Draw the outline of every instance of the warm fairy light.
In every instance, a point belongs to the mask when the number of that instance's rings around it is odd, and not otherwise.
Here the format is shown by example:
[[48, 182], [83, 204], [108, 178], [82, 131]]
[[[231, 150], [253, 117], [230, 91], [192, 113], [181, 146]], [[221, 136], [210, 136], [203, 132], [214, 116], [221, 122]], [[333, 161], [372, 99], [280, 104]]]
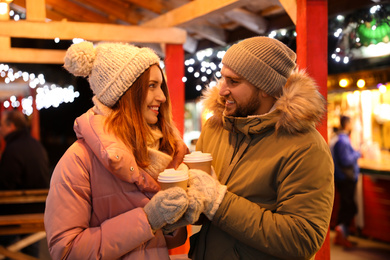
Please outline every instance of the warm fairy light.
[[365, 141], [372, 140], [372, 108], [372, 92], [368, 90], [365, 90], [361, 92], [361, 102], [362, 120], [363, 132], [362, 130], [363, 136], [363, 140]]
[[390, 121], [390, 105], [388, 104], [378, 104], [375, 108], [373, 112], [377, 121], [382, 124]]
[[0, 3], [0, 15], [4, 15], [8, 13], [9, 11], [9, 4], [14, 0], [1, 0]]
[[346, 79], [341, 79], [339, 82], [339, 86], [344, 88], [348, 86], [348, 80]]
[[[50, 86], [46, 85], [46, 81], [44, 75], [42, 74], [35, 75], [34, 73], [31, 73], [19, 71], [16, 72], [6, 64], [0, 64], [0, 77], [4, 78], [4, 82], [7, 84], [11, 84], [16, 79], [20, 78], [24, 81], [29, 83], [28, 84], [32, 89], [36, 89], [37, 93], [36, 98], [36, 106], [38, 110], [43, 109], [41, 108], [58, 107], [62, 103], [69, 103], [73, 102], [75, 98], [79, 97], [79, 92], [75, 91], [73, 86], [71, 84], [66, 88], [64, 88], [55, 84], [51, 84]], [[32, 104], [32, 97], [25, 98], [20, 101], [15, 96], [11, 96], [10, 99], [3, 102], [3, 107], [8, 108], [9, 106], [16, 107], [22, 106], [23, 113], [28, 116], [32, 114], [33, 109]]]
[[353, 92], [348, 92], [347, 97], [347, 102], [349, 107], [358, 107], [359, 102], [360, 98], [361, 94], [360, 96], [360, 91], [355, 91]]
[[378, 88], [379, 88], [379, 92], [383, 94], [386, 93], [387, 89], [386, 85], [381, 84]]
[[363, 79], [359, 79], [357, 82], [357, 86], [360, 88], [363, 88], [365, 85], [365, 81]]
[[5, 15], [8, 11], [8, 4], [4, 2], [0, 2], [0, 15]]

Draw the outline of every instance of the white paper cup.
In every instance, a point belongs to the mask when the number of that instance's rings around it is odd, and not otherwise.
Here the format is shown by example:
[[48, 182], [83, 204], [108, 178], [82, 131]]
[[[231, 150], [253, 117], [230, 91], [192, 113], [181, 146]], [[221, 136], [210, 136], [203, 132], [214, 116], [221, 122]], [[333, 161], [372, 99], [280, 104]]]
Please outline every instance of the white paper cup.
[[185, 171], [176, 170], [172, 168], [173, 169], [167, 169], [160, 173], [157, 180], [160, 185], [162, 190], [164, 190], [173, 187], [179, 187], [185, 189], [183, 190], [187, 190], [188, 175], [189, 174]]
[[183, 160], [183, 161], [189, 168], [190, 169], [197, 169], [202, 170], [208, 173], [209, 174], [211, 174], [212, 157], [210, 153], [203, 153], [199, 151], [195, 151], [197, 152], [193, 152], [190, 154], [186, 154]]

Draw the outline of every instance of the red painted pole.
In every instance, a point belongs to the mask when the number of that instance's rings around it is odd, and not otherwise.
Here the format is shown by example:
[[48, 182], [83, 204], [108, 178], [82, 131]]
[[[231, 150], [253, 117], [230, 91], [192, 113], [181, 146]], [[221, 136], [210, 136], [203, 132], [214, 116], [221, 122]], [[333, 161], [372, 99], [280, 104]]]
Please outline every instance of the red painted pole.
[[171, 44], [167, 44], [166, 47], [165, 68], [166, 72], [168, 86], [172, 105], [173, 119], [182, 136], [184, 135], [184, 115], [185, 93], [185, 87], [182, 79], [184, 76], [184, 50], [182, 45]]
[[33, 112], [31, 115], [31, 134], [35, 139], [40, 140], [40, 122], [39, 111], [36, 107], [36, 89], [31, 89], [31, 94], [33, 98], [33, 102], [32, 106], [33, 108]]
[[[173, 119], [182, 136], [184, 135], [184, 116], [185, 94], [185, 86], [182, 80], [184, 76], [184, 50], [182, 45], [167, 44], [166, 47], [165, 68], [167, 80], [172, 106]], [[177, 248], [168, 250], [170, 255], [176, 255], [187, 254], [190, 247], [188, 238], [185, 244]], [[187, 226], [187, 229], [189, 236], [191, 232], [191, 226]]]
[[[317, 82], [320, 92], [327, 99], [327, 78], [328, 74], [327, 54], [328, 19], [328, 4], [327, 0], [297, 0], [297, 22], [296, 26], [297, 36], [297, 62], [299, 67], [307, 70], [308, 74]], [[324, 243], [322, 247], [316, 255], [315, 260], [330, 260], [330, 244], [329, 229]], [[318, 130], [327, 142], [327, 116], [326, 114], [318, 128]]]

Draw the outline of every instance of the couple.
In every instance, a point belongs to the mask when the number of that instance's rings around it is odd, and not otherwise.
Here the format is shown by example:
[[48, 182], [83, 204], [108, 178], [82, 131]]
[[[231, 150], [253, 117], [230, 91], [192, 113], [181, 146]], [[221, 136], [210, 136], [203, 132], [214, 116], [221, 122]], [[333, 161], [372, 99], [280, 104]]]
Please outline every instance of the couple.
[[296, 68], [296, 54], [280, 41], [265, 37], [253, 37], [234, 45], [226, 52], [223, 60], [222, 77], [217, 86], [206, 92], [204, 104], [215, 113], [204, 125], [196, 149], [212, 154], [216, 179], [200, 170], [189, 170], [189, 186], [187, 192], [177, 187], [162, 191], [156, 181], [158, 173], [167, 168], [178, 168], [188, 170], [181, 161], [188, 150], [181, 139], [172, 120], [168, 89], [156, 55], [152, 50], [125, 44], [106, 43], [95, 46], [87, 42], [72, 45], [67, 51], [64, 67], [74, 75], [87, 77], [94, 95], [94, 107], [76, 119], [74, 127], [78, 140], [68, 149], [55, 168], [46, 205], [45, 224], [50, 253], [53, 259], [169, 259], [168, 250], [184, 243], [187, 237], [185, 226], [201, 220], [202, 228], [200, 232], [192, 236], [189, 257], [193, 259], [310, 259], [320, 248], [327, 233], [333, 202], [333, 161], [327, 144], [315, 128], [325, 110], [325, 102], [312, 79]]

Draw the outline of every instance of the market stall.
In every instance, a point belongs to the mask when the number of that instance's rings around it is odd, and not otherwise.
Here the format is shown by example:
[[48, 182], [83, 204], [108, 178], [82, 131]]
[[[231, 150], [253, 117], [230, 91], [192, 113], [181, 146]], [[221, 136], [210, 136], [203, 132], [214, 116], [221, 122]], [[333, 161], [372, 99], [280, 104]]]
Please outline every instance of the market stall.
[[[365, 71], [357, 73], [331, 76], [328, 81], [328, 87], [332, 89], [328, 95], [328, 132], [331, 137], [334, 133], [334, 128], [338, 128], [340, 115], [346, 115], [352, 118], [353, 128], [350, 136], [352, 146], [361, 152], [362, 156], [358, 162], [361, 174], [358, 181], [356, 198], [358, 206], [358, 211], [354, 225], [351, 229], [364, 236], [390, 243], [390, 120], [390, 72], [388, 68], [383, 70]], [[335, 205], [331, 225], [335, 226], [335, 219], [337, 215], [338, 206], [336, 193]], [[357, 86], [359, 80], [366, 83]], [[339, 87], [344, 84], [344, 88]]]

